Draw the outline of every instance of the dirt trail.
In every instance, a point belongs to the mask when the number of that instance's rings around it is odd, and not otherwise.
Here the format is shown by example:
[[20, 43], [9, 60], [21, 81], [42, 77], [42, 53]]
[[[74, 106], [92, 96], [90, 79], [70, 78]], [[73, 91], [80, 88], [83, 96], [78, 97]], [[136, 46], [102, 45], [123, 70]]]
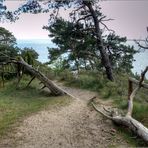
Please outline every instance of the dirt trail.
[[93, 97], [95, 93], [78, 89], [64, 87], [62, 86], [63, 89], [77, 98], [73, 100], [71, 104], [65, 107], [62, 107], [58, 109], [50, 110], [44, 110], [40, 112], [25, 119], [20, 127], [18, 127], [14, 136], [15, 140], [15, 144], [8, 140], [3, 141], [3, 146], [9, 148], [15, 147], [16, 148], [102, 148], [112, 146], [121, 146], [125, 147], [130, 146], [118, 135], [116, 135], [116, 131], [114, 134], [112, 131], [114, 128], [112, 124], [109, 120], [104, 119], [104, 118], [89, 107], [87, 105], [88, 100]]

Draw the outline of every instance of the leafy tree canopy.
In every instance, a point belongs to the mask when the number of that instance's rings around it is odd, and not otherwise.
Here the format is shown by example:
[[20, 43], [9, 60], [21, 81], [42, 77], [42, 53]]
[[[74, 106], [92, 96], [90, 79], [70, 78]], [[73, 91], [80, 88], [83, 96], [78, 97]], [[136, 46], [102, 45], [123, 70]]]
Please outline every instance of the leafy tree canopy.
[[[68, 55], [70, 59], [74, 59], [78, 66], [78, 61], [80, 61], [84, 63], [85, 67], [87, 66], [88, 62], [87, 63], [88, 58], [86, 56], [84, 61], [84, 55], [77, 50], [84, 49], [82, 50], [87, 49], [87, 52], [88, 52], [90, 48], [94, 48], [91, 52], [91, 57], [93, 53], [94, 54], [100, 57], [101, 63], [105, 69], [106, 74], [107, 78], [113, 81], [114, 80], [111, 62], [109, 56], [113, 55], [107, 50], [103, 35], [103, 32], [107, 30], [108, 32], [112, 31], [105, 24], [105, 22], [110, 20], [112, 19], [107, 19], [106, 16], [101, 13], [99, 4], [100, 0], [61, 0], [63, 1], [55, 0], [50, 0], [46, 2], [47, 1], [39, 0], [40, 1], [34, 0], [27, 0], [23, 5], [13, 12], [10, 12], [7, 8], [2, 10], [1, 12], [0, 19], [7, 19], [11, 21], [14, 21], [18, 19], [20, 14], [23, 13], [44, 13], [49, 12], [50, 9], [52, 12], [49, 19], [50, 23], [51, 24], [55, 22], [58, 17], [59, 10], [61, 7], [66, 8], [71, 8], [71, 12], [69, 15], [70, 20], [71, 18], [71, 22], [75, 24], [74, 26], [75, 30], [79, 30], [77, 34], [75, 33], [74, 35], [77, 40], [74, 45], [73, 42], [73, 38], [74, 38], [71, 33], [71, 38], [70, 40], [71, 42], [64, 46], [68, 48], [69, 44], [72, 45], [70, 49], [71, 50], [75, 49], [72, 56], [72, 54]], [[58, 38], [55, 38], [56, 42], [58, 42], [60, 50], [64, 50], [64, 47], [61, 47], [63, 41]], [[62, 35], [63, 39], [64, 41], [66, 37], [66, 36]], [[71, 28], [72, 23], [67, 26]], [[96, 64], [100, 60], [95, 60]], [[89, 44], [93, 42], [97, 42], [94, 44]], [[4, 8], [3, 2], [1, 6], [2, 7]], [[68, 34], [68, 28], [67, 30], [66, 34], [67, 32]], [[80, 32], [84, 32], [82, 33], [80, 35]], [[86, 52], [86, 51], [83, 51], [83, 53]], [[74, 57], [78, 57], [77, 59]], [[88, 35], [91, 34], [90, 36]]]
[[[55, 23], [49, 26], [45, 26], [44, 29], [48, 30], [50, 34], [49, 33], [49, 37], [52, 37], [52, 41], [59, 47], [55, 48], [50, 48], [48, 49], [49, 53], [49, 63], [53, 63], [56, 59], [60, 57], [65, 57], [63, 56], [65, 53], [66, 57], [64, 59], [65, 62], [67, 62], [67, 65], [71, 65], [75, 67], [77, 67], [77, 69], [84, 67], [87, 69], [97, 69], [102, 67], [100, 53], [98, 49], [96, 44], [95, 37], [92, 31], [90, 29], [89, 33], [84, 31], [84, 29], [76, 29], [74, 26], [76, 24], [66, 21], [62, 19], [57, 19]], [[118, 36], [113, 33], [110, 34], [105, 36], [104, 35], [103, 41], [106, 49], [110, 58], [113, 68], [121, 70], [130, 71], [132, 67], [133, 57], [133, 56], [136, 52], [133, 47], [126, 45], [126, 39], [127, 38]], [[83, 28], [83, 25], [79, 23], [79, 27]]]
[[11, 58], [15, 57], [18, 53], [19, 49], [16, 47], [13, 46], [16, 44], [16, 39], [11, 32], [10, 32], [4, 28], [2, 27], [0, 27], [0, 62], [3, 62], [9, 59], [10, 58]]
[[13, 34], [4, 28], [2, 27], [0, 27], [0, 44], [2, 44], [12, 46], [16, 44], [16, 39]]
[[25, 49], [21, 50], [21, 55], [26, 62], [31, 65], [34, 65], [36, 61], [37, 60], [39, 55], [38, 54], [33, 48], [23, 48]]

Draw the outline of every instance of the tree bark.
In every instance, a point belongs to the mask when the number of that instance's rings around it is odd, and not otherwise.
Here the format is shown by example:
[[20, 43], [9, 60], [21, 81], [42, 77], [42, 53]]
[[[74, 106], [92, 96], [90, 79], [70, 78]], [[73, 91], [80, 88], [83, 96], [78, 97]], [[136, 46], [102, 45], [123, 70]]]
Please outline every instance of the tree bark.
[[27, 64], [21, 57], [19, 61], [13, 61], [14, 63], [19, 64], [22, 66], [23, 66], [24, 69], [30, 73], [35, 77], [41, 81], [44, 85], [45, 86], [50, 90], [52, 94], [56, 96], [60, 95], [64, 95], [66, 93], [55, 84], [50, 80], [43, 74], [37, 70], [32, 67], [32, 66], [28, 64]]
[[102, 111], [97, 108], [93, 102], [91, 102], [95, 110], [100, 113], [107, 118], [111, 120], [115, 123], [119, 125], [123, 125], [127, 127], [132, 130], [135, 134], [139, 136], [147, 143], [148, 143], [148, 129], [138, 121], [133, 118], [130, 116], [122, 116], [124, 117], [120, 116], [113, 116], [113, 117], [108, 115]]
[[92, 6], [91, 2], [89, 1], [83, 1], [83, 4], [88, 7], [89, 10], [93, 18], [94, 23], [95, 27], [96, 36], [97, 44], [97, 48], [99, 49], [101, 56], [101, 60], [104, 67], [105, 67], [107, 78], [112, 81], [114, 80], [113, 75], [112, 68], [109, 57], [104, 47], [102, 38], [101, 31], [98, 18], [96, 13]]
[[[131, 81], [133, 83], [138, 85], [139, 83], [139, 81], [134, 78], [131, 78], [130, 76], [129, 81]], [[142, 82], [141, 87], [148, 89], [148, 84], [144, 83], [143, 84]]]

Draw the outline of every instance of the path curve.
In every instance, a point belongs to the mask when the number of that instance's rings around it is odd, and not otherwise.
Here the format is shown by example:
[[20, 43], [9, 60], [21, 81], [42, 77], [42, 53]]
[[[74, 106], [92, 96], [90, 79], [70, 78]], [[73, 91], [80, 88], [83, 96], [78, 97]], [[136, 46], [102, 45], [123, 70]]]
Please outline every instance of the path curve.
[[112, 146], [122, 146], [126, 147], [129, 146], [123, 139], [123, 138], [116, 134], [116, 132], [113, 133], [112, 131], [115, 131], [113, 126], [111, 122], [103, 117], [97, 113], [87, 105], [89, 99], [96, 95], [96, 94], [92, 92], [79, 89], [64, 87], [66, 86], [61, 86], [64, 90], [73, 95], [77, 99], [73, 99], [72, 103], [68, 106], [62, 107], [59, 109], [49, 110], [45, 110], [41, 111], [36, 114], [26, 118], [21, 126], [18, 127], [16, 131], [15, 136], [16, 144], [8, 144], [4, 146], [11, 148], [13, 147], [18, 148], [102, 148]]

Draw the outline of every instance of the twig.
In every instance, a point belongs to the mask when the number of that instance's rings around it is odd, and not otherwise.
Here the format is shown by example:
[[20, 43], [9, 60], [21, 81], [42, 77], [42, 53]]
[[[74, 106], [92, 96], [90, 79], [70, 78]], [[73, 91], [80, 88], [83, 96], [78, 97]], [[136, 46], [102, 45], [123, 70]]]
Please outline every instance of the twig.
[[95, 110], [107, 118], [112, 120], [113, 118], [102, 112], [101, 110], [97, 109], [96, 105], [92, 102], [91, 103], [92, 105]]
[[36, 77], [34, 75], [31, 80], [29, 82], [26, 87], [28, 87], [31, 83]]

